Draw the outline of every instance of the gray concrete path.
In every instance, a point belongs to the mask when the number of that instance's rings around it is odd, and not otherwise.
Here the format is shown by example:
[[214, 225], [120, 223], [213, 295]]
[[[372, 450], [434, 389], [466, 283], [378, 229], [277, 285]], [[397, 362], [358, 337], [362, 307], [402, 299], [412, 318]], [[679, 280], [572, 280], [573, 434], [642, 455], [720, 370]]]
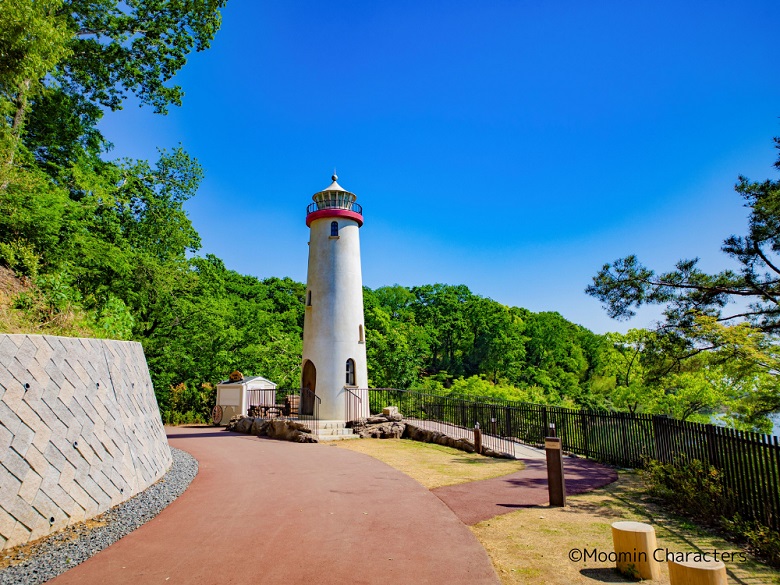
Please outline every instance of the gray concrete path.
[[499, 581], [482, 546], [446, 504], [411, 478], [375, 459], [352, 451], [319, 444], [295, 444], [231, 433], [209, 427], [185, 428], [168, 429], [170, 445], [191, 453], [200, 463], [200, 472], [186, 492], [150, 522], [77, 567], [49, 582], [56, 585], [241, 584], [287, 583], [292, 584], [374, 584], [380, 582], [432, 584], [495, 584]]
[[[544, 449], [537, 448], [512, 440], [488, 434], [483, 429], [483, 445], [491, 448], [499, 452], [512, 455], [518, 459], [546, 460], [546, 455]], [[404, 421], [410, 424], [426, 430], [437, 431], [444, 433], [456, 439], [465, 438], [473, 442], [474, 438], [474, 431], [463, 427], [446, 423], [409, 418], [405, 418]]]

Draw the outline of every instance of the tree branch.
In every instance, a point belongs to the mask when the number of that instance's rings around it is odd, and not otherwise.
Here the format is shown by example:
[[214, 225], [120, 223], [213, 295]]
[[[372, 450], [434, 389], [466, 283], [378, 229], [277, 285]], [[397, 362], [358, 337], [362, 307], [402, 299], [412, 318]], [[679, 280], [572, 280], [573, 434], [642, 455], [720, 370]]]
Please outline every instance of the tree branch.
[[780, 274], [780, 270], [768, 259], [761, 249], [757, 242], [754, 242], [754, 251], [758, 254], [768, 267], [772, 269], [775, 273]]

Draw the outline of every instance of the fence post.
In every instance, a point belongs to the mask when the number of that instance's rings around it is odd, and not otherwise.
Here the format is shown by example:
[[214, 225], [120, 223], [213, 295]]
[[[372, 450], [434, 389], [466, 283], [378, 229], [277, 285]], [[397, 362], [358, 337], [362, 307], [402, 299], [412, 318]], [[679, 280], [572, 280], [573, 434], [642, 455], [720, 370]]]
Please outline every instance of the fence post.
[[590, 414], [589, 410], [586, 414], [585, 410], [581, 410], [582, 418], [582, 429], [583, 439], [584, 455], [587, 459], [590, 455], [589, 444], [589, 420]]
[[478, 421], [474, 427], [474, 438], [475, 452], [478, 454], [482, 454], [482, 443], [481, 432], [480, 427]]
[[708, 464], [719, 469], [721, 468], [720, 460], [716, 443], [718, 442], [717, 428], [713, 425], [708, 424], [705, 428], [706, 445], [706, 449], [709, 461]]
[[653, 425], [654, 442], [655, 452], [653, 458], [664, 463], [669, 463], [667, 456], [666, 443], [667, 428], [666, 427], [666, 417], [663, 415], [653, 415], [652, 421]]
[[620, 413], [620, 421], [622, 441], [622, 459], [621, 465], [623, 466], [630, 467], [633, 463], [629, 462], [628, 451], [629, 446], [626, 425], [626, 413]]
[[542, 429], [541, 436], [543, 440], [546, 434], [548, 427], [548, 412], [546, 404], [545, 406], [542, 406]]

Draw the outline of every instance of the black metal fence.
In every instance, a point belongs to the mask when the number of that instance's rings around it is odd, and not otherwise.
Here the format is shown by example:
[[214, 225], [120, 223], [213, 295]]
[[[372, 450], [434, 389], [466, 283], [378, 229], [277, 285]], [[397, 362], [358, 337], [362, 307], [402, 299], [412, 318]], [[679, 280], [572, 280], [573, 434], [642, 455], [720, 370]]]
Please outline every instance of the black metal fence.
[[249, 416], [271, 419], [276, 418], [282, 418], [300, 421], [317, 434], [319, 424], [319, 411], [321, 400], [314, 392], [307, 388], [279, 388], [275, 389], [247, 389], [247, 407]]
[[349, 388], [344, 388], [345, 402], [345, 421], [353, 421], [362, 418], [368, 413], [367, 407], [369, 398], [369, 392], [367, 389]]
[[650, 459], [673, 464], [680, 456], [699, 460], [720, 470], [724, 485], [736, 509], [744, 519], [755, 519], [776, 530], [780, 530], [780, 443], [777, 437], [735, 430], [708, 424], [686, 422], [662, 416], [603, 411], [581, 410], [508, 401], [479, 402], [396, 389], [370, 389], [369, 394], [370, 411], [377, 414], [385, 406], [397, 406], [405, 418], [422, 421], [442, 432], [458, 428], [463, 432], [470, 431], [478, 422], [482, 432], [483, 445], [506, 452], [506, 441], [516, 441], [541, 447], [552, 423], [564, 450], [602, 462], [623, 467], [641, 467]]

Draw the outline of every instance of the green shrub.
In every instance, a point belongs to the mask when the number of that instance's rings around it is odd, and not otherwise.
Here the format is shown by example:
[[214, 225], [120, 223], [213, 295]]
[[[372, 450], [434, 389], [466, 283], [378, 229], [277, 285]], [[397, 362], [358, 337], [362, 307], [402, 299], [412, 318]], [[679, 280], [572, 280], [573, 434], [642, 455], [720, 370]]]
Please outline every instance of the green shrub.
[[167, 392], [163, 393], [156, 392], [163, 420], [167, 424], [177, 425], [186, 424], [205, 423], [210, 420], [210, 413], [215, 401], [216, 390], [210, 385], [206, 384], [199, 389], [192, 387], [188, 387], [186, 383], [181, 383], [175, 386], [171, 386]]
[[647, 460], [643, 474], [649, 493], [659, 498], [673, 511], [703, 524], [713, 525], [725, 531], [728, 537], [735, 541], [745, 543], [752, 553], [774, 567], [780, 567], [780, 533], [755, 521], [744, 521], [736, 511], [732, 498], [723, 483], [721, 471], [711, 466], [707, 466], [699, 460], [688, 459], [680, 455], [671, 463], [663, 463], [653, 460]]
[[780, 533], [757, 522], [749, 522], [744, 520], [737, 514], [732, 518], [723, 520], [722, 527], [730, 533], [738, 536], [738, 540], [745, 543], [750, 551], [756, 556], [763, 559], [771, 566], [780, 568]]
[[651, 494], [663, 500], [674, 510], [683, 515], [689, 516], [710, 524], [719, 524], [720, 517], [731, 517], [735, 510], [723, 484], [721, 472], [714, 467], [708, 466], [696, 459], [692, 460], [680, 455], [671, 463], [662, 463], [653, 459], [647, 462], [644, 472], [645, 481]]
[[130, 310], [122, 300], [110, 294], [107, 300], [100, 308], [95, 311], [94, 320], [94, 329], [103, 337], [124, 340], [131, 339], [135, 320]]
[[35, 252], [32, 246], [21, 240], [16, 240], [9, 242], [0, 242], [0, 261], [20, 276], [26, 276], [34, 279], [38, 274], [40, 263], [40, 258]]

